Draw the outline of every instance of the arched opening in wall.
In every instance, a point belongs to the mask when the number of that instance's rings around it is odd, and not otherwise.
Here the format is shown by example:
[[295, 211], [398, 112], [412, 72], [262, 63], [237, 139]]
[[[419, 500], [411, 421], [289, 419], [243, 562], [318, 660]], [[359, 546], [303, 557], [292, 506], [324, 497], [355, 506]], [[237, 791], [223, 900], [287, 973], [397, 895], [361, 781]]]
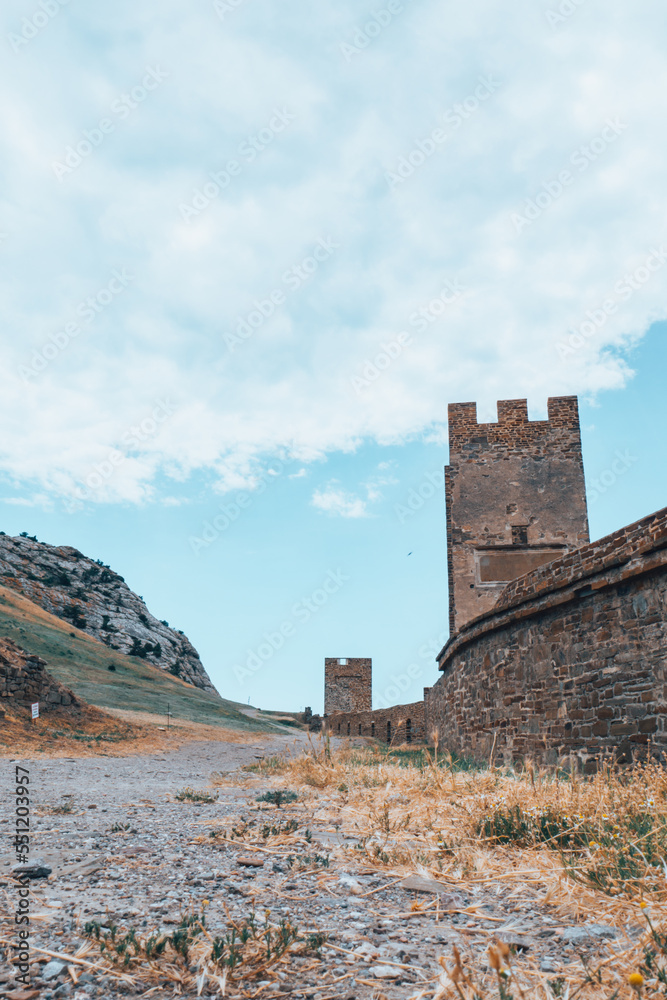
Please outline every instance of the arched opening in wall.
[[349, 721], [347, 724], [347, 735], [349, 736], [351, 732], [351, 725]]
[[391, 744], [392, 734], [392, 730], [391, 721], [387, 721], [387, 744]]
[[358, 733], [360, 737], [362, 734], [362, 726], [360, 723], [358, 727]]
[[411, 719], [406, 719], [406, 743], [410, 743], [412, 739], [412, 728]]
[[374, 721], [371, 725], [371, 736], [374, 737], [375, 737], [375, 725]]

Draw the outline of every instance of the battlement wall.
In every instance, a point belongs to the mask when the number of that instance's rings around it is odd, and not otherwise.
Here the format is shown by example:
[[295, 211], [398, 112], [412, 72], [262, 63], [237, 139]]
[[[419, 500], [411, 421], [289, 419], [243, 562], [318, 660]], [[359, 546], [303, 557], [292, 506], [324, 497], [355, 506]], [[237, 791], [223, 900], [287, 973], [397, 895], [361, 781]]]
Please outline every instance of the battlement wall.
[[450, 453], [462, 451], [467, 445], [477, 442], [479, 438], [486, 437], [491, 446], [504, 446], [510, 451], [549, 437], [553, 444], [573, 438], [576, 443], [580, 428], [579, 421], [578, 400], [576, 396], [552, 397], [548, 399], [548, 420], [533, 421], [529, 419], [527, 399], [501, 400], [497, 403], [498, 421], [494, 422], [479, 423], [477, 417], [477, 404], [473, 402], [449, 404], [448, 411], [450, 438]]

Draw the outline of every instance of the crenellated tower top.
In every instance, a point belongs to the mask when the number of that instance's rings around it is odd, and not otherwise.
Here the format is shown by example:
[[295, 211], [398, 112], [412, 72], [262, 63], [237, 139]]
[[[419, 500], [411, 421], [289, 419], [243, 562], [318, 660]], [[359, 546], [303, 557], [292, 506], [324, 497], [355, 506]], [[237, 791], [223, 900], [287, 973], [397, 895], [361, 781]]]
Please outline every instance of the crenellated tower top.
[[529, 421], [526, 399], [498, 401], [498, 422], [478, 423], [476, 402], [450, 404], [449, 410], [450, 460], [446, 471], [446, 484], [450, 625], [452, 634], [472, 618], [491, 609], [506, 583], [573, 548], [586, 544], [589, 539], [585, 486], [577, 396], [549, 398], [547, 420]]

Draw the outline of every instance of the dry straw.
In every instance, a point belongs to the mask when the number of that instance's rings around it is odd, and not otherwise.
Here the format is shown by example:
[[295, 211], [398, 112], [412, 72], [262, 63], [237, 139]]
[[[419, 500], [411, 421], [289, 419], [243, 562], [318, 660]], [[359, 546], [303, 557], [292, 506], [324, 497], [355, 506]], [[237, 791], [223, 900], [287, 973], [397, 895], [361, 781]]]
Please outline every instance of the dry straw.
[[[419, 996], [472, 999], [564, 996], [581, 1000], [667, 996], [667, 770], [655, 761], [623, 769], [606, 760], [594, 776], [582, 777], [574, 767], [559, 771], [537, 768], [529, 761], [521, 768], [476, 767], [445, 754], [404, 748], [384, 753], [373, 747], [350, 747], [334, 751], [326, 741], [289, 760], [267, 760], [258, 767], [276, 785], [299, 789], [321, 821], [331, 821], [342, 833], [359, 839], [366, 865], [395, 878], [418, 872], [473, 897], [501, 893], [514, 901], [518, 921], [523, 909], [541, 912], [559, 927], [588, 922], [616, 928], [617, 939], [598, 945], [602, 957], [585, 969], [579, 959], [565, 962], [558, 974], [542, 972], [535, 958], [514, 955], [488, 930], [488, 949], [483, 962], [475, 950], [443, 956], [434, 989]], [[472, 905], [467, 911], [473, 916], [481, 907]]]

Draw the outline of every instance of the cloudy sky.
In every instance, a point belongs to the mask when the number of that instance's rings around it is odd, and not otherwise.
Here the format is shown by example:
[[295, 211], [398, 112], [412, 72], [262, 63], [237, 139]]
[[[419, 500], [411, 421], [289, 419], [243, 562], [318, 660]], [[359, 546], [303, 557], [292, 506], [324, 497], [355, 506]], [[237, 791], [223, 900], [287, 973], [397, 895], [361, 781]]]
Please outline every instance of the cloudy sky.
[[[497, 398], [528, 397], [533, 417], [545, 415], [547, 396], [580, 393], [590, 477], [609, 468], [619, 447], [633, 454], [623, 481], [592, 494], [591, 521], [598, 535], [664, 504], [663, 388], [667, 261], [664, 169], [666, 76], [664, 10], [655, 0], [521, 0], [511, 5], [482, 0], [455, 5], [430, 0], [269, 2], [262, 0], [119, 0], [109, 7], [54, 0], [6, 0], [2, 7], [0, 244], [2, 305], [0, 388], [3, 529], [81, 548], [110, 562], [148, 601], [153, 611], [189, 632], [222, 694], [268, 707], [321, 707], [321, 666], [324, 655], [373, 655], [378, 699], [412, 660], [424, 666], [424, 684], [434, 681], [431, 653], [447, 622], [441, 472], [446, 456], [446, 403], [477, 399], [481, 417], [494, 419]], [[245, 661], [287, 620], [298, 633], [249, 677]], [[420, 509], [401, 515], [411, 492], [435, 490]]]

